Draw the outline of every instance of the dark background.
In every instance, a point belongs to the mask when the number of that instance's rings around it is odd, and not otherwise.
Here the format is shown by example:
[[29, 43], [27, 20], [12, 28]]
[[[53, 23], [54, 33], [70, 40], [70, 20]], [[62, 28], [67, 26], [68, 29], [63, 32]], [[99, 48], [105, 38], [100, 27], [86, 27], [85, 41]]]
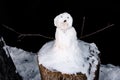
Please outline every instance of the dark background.
[[120, 65], [120, 60], [119, 53], [120, 55], [119, 47], [120, 49], [119, 40], [120, 36], [119, 35], [120, 31], [119, 26], [120, 28], [120, 11], [119, 4], [118, 2], [108, 1], [90, 1], [92, 0], [86, 1], [82, 1], [59, 0], [23, 0], [25, 1], [17, 0], [0, 0], [0, 35], [2, 35], [7, 45], [24, 49], [24, 50], [34, 52], [36, 53], [42, 46], [44, 44], [53, 39], [47, 39], [42, 37], [36, 36], [31, 36], [22, 38], [18, 38], [19, 34], [6, 28], [5, 25], [13, 29], [18, 32], [25, 34], [29, 33], [32, 34], [41, 34], [45, 36], [52, 37], [54, 38], [55, 30], [56, 29], [53, 23], [53, 20], [55, 16], [61, 13], [66, 12], [70, 13], [73, 18], [73, 25], [76, 29], [78, 38], [80, 39], [81, 28], [82, 27], [83, 19], [84, 15], [86, 17], [85, 22], [83, 36], [85, 35], [96, 31], [107, 26], [108, 25], [113, 24], [115, 25], [103, 31], [88, 37], [82, 38], [81, 39], [85, 41], [90, 43], [95, 42], [98, 47], [101, 53], [101, 60], [102, 64], [106, 64], [110, 63], [116, 65]]

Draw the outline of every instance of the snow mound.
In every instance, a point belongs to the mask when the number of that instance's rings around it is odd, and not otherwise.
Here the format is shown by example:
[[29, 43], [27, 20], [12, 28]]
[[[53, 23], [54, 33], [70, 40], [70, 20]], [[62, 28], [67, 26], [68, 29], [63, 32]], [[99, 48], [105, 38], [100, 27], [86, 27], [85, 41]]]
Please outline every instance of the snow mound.
[[[15, 48], [16, 47], [4, 46], [7, 47], [8, 51], [9, 51], [12, 58], [14, 62], [16, 67], [17, 67], [17, 71], [23, 78], [23, 80], [41, 80], [40, 77], [39, 68], [38, 70], [38, 65], [35, 63], [37, 63], [36, 59], [37, 59], [36, 55], [33, 53], [28, 52], [21, 49]], [[107, 64], [109, 65], [101, 65], [100, 67], [99, 80], [120, 80], [120, 75], [119, 77], [120, 73], [120, 68], [119, 66], [115, 66], [111, 64]], [[29, 66], [31, 65], [35, 67], [33, 67]], [[26, 61], [27, 60], [29, 61]]]
[[[62, 72], [62, 73], [75, 74], [78, 72], [82, 72], [86, 74], [87, 75], [92, 78], [93, 77], [95, 77], [94, 72], [96, 71], [96, 67], [98, 64], [99, 59], [98, 54], [99, 52], [97, 48], [94, 43], [92, 43], [90, 44], [80, 40], [78, 41], [79, 43], [79, 47], [84, 54], [81, 55], [77, 54], [79, 55], [69, 54], [70, 52], [71, 54], [71, 50], [68, 49], [68, 54], [63, 54], [64, 53], [65, 53], [63, 50], [58, 52], [52, 51], [50, 50], [54, 50], [52, 48], [54, 44], [54, 41], [49, 42], [47, 43], [41, 48], [40, 53], [38, 56], [40, 56], [39, 59], [39, 64], [41, 64], [45, 66], [47, 68], [51, 70], [54, 70]], [[88, 70], [88, 69], [92, 69], [89, 72], [90, 73], [85, 73], [89, 71]], [[84, 61], [83, 63], [81, 59], [84, 59]], [[90, 64], [92, 65], [89, 65]]]
[[111, 64], [106, 64], [108, 65], [101, 65], [100, 70], [99, 80], [120, 80], [120, 67], [119, 66], [115, 66]]
[[13, 47], [6, 46], [6, 47], [8, 50], [10, 54], [10, 56], [11, 56], [16, 67], [18, 73], [22, 76], [23, 80], [40, 80], [39, 68], [38, 67], [37, 56], [33, 53], [25, 51], [24, 50]]

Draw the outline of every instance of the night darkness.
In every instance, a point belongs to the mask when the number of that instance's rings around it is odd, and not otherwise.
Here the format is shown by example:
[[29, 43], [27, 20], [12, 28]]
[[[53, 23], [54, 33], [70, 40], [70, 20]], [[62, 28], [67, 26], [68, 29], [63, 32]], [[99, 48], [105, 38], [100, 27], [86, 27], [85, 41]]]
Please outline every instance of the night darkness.
[[7, 45], [16, 47], [21, 48], [27, 51], [36, 52], [41, 48], [43, 44], [53, 39], [48, 39], [41, 37], [35, 36], [31, 36], [22, 38], [22, 39], [17, 37], [20, 35], [10, 30], [5, 28], [3, 25], [4, 25], [8, 26], [12, 28], [16, 31], [25, 34], [29, 33], [32, 34], [41, 34], [50, 37], [54, 37], [55, 31], [55, 27], [53, 23], [53, 20], [55, 16], [61, 13], [66, 12], [70, 13], [73, 18], [73, 25], [76, 29], [78, 38], [80, 39], [80, 37], [81, 29], [83, 21], [83, 17], [85, 16], [85, 22], [83, 36], [90, 33], [94, 32], [111, 24], [115, 25], [103, 31], [88, 37], [83, 38], [80, 40], [83, 40], [90, 43], [95, 42], [101, 52], [101, 60], [103, 64], [106, 64], [111, 63], [115, 65], [120, 65], [120, 61], [119, 54], [120, 53], [119, 48], [120, 44], [119, 39], [120, 28], [119, 30], [120, 24], [120, 10], [118, 5], [111, 1], [107, 2], [103, 1], [93, 2], [89, 1], [77, 1], [63, 0], [59, 1], [55, 0], [23, 0], [25, 1], [18, 0], [12, 1], [14, 0], [0, 0], [0, 35], [3, 36], [4, 40], [5, 40]]

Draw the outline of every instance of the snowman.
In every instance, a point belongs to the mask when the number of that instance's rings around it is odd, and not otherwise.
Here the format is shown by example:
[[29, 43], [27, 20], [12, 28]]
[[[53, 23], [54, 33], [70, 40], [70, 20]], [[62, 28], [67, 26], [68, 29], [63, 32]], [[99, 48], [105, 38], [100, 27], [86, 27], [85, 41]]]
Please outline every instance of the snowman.
[[67, 48], [74, 47], [77, 43], [76, 31], [75, 31], [74, 27], [72, 27], [73, 20], [70, 14], [69, 14], [65, 12], [66, 13], [63, 13], [59, 15], [56, 17], [55, 16], [54, 23], [55, 27], [56, 26], [55, 41], [55, 46], [58, 48], [63, 48], [63, 49]]
[[44, 45], [43, 46], [38, 53], [38, 57], [39, 65], [41, 65], [48, 69], [49, 70], [54, 72], [55, 71], [60, 72], [64, 74], [72, 74], [81, 73], [86, 75], [88, 79], [89, 80], [93, 80], [95, 77], [95, 73], [97, 70], [97, 66], [99, 63], [99, 58], [98, 54], [100, 53], [98, 49], [94, 43], [87, 43], [83, 41], [77, 39], [77, 35], [75, 30], [73, 26], [72, 27], [73, 21], [73, 20], [70, 14], [66, 12], [60, 14], [54, 18], [54, 25], [56, 26], [55, 39], [55, 40], [48, 42]]
[[42, 47], [38, 53], [38, 54], [39, 65], [43, 64], [42, 65], [45, 67], [50, 70], [53, 70], [58, 71], [62, 73], [73, 74], [75, 74], [79, 72], [85, 73], [87, 69], [85, 67], [84, 60], [81, 49], [80, 49], [77, 38], [76, 33], [76, 32], [73, 26], [72, 27], [73, 20], [70, 14], [69, 14], [65, 12], [61, 14], [60, 14], [54, 18], [54, 24], [56, 27], [55, 40], [51, 41], [47, 43]]

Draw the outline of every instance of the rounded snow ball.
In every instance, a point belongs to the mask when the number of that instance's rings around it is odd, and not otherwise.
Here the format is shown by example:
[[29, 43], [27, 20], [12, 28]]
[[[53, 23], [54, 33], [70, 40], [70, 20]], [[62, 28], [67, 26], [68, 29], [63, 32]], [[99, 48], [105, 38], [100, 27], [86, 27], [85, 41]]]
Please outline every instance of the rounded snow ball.
[[59, 15], [55, 17], [54, 21], [54, 25], [58, 28], [62, 29], [66, 29], [70, 27], [72, 27], [73, 20], [70, 14], [66, 12], [65, 12], [61, 14], [59, 14]]

